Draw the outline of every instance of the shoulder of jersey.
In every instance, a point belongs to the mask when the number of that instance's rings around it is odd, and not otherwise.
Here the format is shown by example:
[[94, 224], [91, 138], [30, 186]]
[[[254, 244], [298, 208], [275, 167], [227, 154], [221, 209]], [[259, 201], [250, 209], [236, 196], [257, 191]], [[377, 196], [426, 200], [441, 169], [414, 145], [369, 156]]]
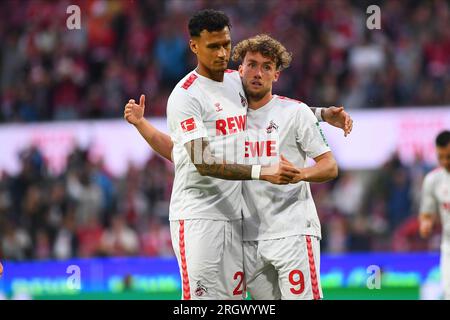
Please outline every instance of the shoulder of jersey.
[[427, 174], [426, 173], [426, 177], [429, 177], [429, 179], [434, 179], [432, 178], [440, 176], [444, 171], [444, 168], [440, 167], [438, 167], [434, 169]]
[[277, 102], [280, 102], [286, 105], [291, 105], [296, 106], [304, 104], [302, 101], [294, 99], [287, 97], [276, 95], [275, 97], [277, 100]]
[[287, 97], [281, 96], [275, 95], [277, 105], [281, 107], [287, 109], [284, 111], [293, 110], [291, 111], [296, 112], [299, 110], [308, 110], [307, 106], [304, 102], [294, 99], [289, 98]]
[[198, 84], [198, 75], [193, 72], [191, 72], [188, 74], [182, 79], [178, 82], [175, 88], [178, 90], [184, 91], [188, 91], [192, 90], [193, 86], [194, 88], [197, 81]]
[[236, 70], [230, 69], [226, 69], [224, 72], [224, 76], [225, 78], [229, 78], [234, 80], [238, 80], [241, 81], [239, 74], [240, 73]]

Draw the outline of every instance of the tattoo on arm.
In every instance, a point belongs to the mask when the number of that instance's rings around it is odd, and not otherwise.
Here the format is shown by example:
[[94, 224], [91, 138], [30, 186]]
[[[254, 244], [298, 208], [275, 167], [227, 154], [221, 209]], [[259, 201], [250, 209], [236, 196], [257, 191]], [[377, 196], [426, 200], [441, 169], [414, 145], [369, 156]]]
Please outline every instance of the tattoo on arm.
[[186, 147], [191, 159], [198, 171], [203, 176], [208, 176], [228, 180], [251, 180], [251, 165], [235, 164], [229, 164], [223, 163], [223, 161], [214, 157], [209, 146], [209, 141], [205, 138], [201, 138], [187, 143]]

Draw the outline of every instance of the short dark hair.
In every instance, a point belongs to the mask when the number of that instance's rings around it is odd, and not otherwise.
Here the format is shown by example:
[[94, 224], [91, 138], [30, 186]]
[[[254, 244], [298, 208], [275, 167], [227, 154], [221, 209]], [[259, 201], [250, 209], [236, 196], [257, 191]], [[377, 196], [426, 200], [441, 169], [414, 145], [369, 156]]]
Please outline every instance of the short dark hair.
[[441, 147], [446, 147], [450, 142], [450, 131], [446, 130], [445, 130], [441, 132], [440, 132], [436, 138], [436, 146]]
[[206, 9], [200, 11], [196, 13], [190, 18], [188, 26], [189, 30], [190, 37], [198, 37], [203, 30], [207, 30], [209, 32], [220, 31], [227, 27], [231, 30], [231, 25], [230, 21], [228, 17], [224, 12], [211, 9]]

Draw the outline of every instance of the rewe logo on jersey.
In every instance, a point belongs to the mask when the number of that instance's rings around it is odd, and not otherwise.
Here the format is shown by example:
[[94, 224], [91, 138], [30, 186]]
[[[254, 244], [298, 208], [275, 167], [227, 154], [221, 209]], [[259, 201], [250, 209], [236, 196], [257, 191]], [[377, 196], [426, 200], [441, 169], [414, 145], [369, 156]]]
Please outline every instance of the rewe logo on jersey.
[[193, 117], [182, 121], [180, 124], [183, 131], [184, 132], [190, 132], [196, 129], [197, 128], [196, 125], [195, 120]]
[[246, 141], [245, 144], [245, 158], [263, 157], [267, 156], [268, 157], [273, 157], [277, 156], [276, 140], [269, 140], [265, 141]]
[[246, 127], [246, 115], [241, 115], [239, 116], [229, 117], [225, 119], [220, 119], [216, 120], [216, 135], [220, 136], [223, 135], [233, 134], [235, 133], [244, 131]]

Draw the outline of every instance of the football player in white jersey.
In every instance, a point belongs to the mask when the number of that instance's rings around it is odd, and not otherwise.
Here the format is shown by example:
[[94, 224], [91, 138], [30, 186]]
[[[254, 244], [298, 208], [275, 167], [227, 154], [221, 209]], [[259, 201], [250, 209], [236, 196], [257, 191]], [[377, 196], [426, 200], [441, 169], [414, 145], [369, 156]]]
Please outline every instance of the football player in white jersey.
[[[270, 166], [253, 166], [244, 163], [242, 146], [245, 142], [247, 103], [238, 72], [228, 72], [227, 67], [231, 52], [230, 23], [228, 18], [224, 13], [213, 10], [203, 10], [192, 16], [189, 22], [190, 48], [197, 57], [197, 68], [184, 77], [175, 87], [169, 97], [167, 107], [167, 121], [173, 148], [171, 157], [175, 166], [175, 175], [170, 204], [169, 215], [172, 242], [179, 266], [182, 279], [182, 287], [183, 299], [242, 299], [244, 295], [244, 284], [242, 238], [242, 209], [241, 180], [259, 179], [278, 184], [288, 184], [299, 171], [283, 161]], [[125, 107], [125, 118], [136, 126], [140, 132], [146, 128], [135, 120]], [[141, 97], [140, 104], [145, 105], [144, 97]]]
[[[241, 183], [210, 179], [204, 175], [227, 179], [264, 179], [274, 182], [286, 184], [300, 172], [294, 169], [285, 161], [263, 168], [259, 175], [260, 165], [232, 165], [214, 164], [214, 166], [195, 163], [196, 157], [201, 158], [203, 154], [184, 150], [184, 144], [207, 136], [216, 156], [223, 157], [226, 152], [220, 147], [231, 140], [233, 159], [244, 164], [244, 152], [246, 120], [246, 102], [238, 72], [222, 71], [223, 81], [213, 81], [217, 76], [217, 72], [208, 76], [202, 75], [201, 66], [208, 66], [207, 70], [212, 70], [223, 65], [215, 52], [219, 51], [223, 58], [228, 60], [229, 30], [211, 31], [200, 26], [200, 38], [191, 32], [191, 48], [199, 59], [199, 68], [189, 74], [179, 83], [169, 99], [168, 110], [168, 122], [171, 138], [158, 131], [143, 118], [145, 102], [142, 95], [139, 105], [132, 100], [125, 106], [124, 118], [134, 125], [153, 149], [168, 159], [175, 162], [176, 174], [170, 214], [173, 242], [183, 280], [183, 298], [240, 298], [244, 292], [243, 273], [239, 267], [240, 261], [238, 244], [240, 219], [240, 192]], [[351, 129], [351, 118], [340, 108], [334, 108], [318, 114], [327, 116], [329, 123], [344, 128], [346, 135]], [[280, 169], [277, 175], [264, 175], [264, 170]], [[185, 235], [187, 227], [195, 223], [190, 232], [191, 238], [188, 242]], [[228, 233], [224, 242], [217, 242], [217, 234]], [[189, 178], [182, 172], [188, 168]], [[196, 25], [190, 22], [190, 29]], [[187, 245], [191, 248], [188, 255]], [[218, 21], [216, 16], [212, 24]], [[212, 225], [210, 221], [219, 221]], [[231, 287], [229, 278], [233, 279]], [[170, 117], [174, 109], [175, 115]], [[194, 282], [194, 290], [190, 284]]]
[[[233, 60], [241, 60], [239, 71], [249, 103], [247, 136], [245, 156], [249, 164], [271, 165], [286, 156], [300, 171], [290, 185], [280, 186], [271, 185], [258, 181], [243, 181], [244, 208], [243, 213], [244, 266], [248, 290], [254, 299], [322, 299], [322, 292], [320, 284], [320, 244], [321, 232], [320, 223], [310, 189], [309, 182], [325, 182], [337, 177], [338, 171], [337, 165], [316, 118], [307, 105], [299, 101], [272, 94], [272, 84], [279, 79], [281, 71], [289, 66], [292, 57], [283, 45], [268, 35], [259, 35], [242, 41], [234, 47]], [[312, 167], [305, 167], [308, 156], [316, 162]]]
[[437, 135], [435, 143], [439, 167], [426, 175], [423, 183], [420, 210], [419, 214], [420, 230], [420, 235], [425, 238], [431, 234], [434, 225], [439, 215], [442, 226], [441, 251], [440, 266], [441, 264], [441, 277], [444, 289], [445, 299], [450, 301], [450, 131], [446, 130]]

